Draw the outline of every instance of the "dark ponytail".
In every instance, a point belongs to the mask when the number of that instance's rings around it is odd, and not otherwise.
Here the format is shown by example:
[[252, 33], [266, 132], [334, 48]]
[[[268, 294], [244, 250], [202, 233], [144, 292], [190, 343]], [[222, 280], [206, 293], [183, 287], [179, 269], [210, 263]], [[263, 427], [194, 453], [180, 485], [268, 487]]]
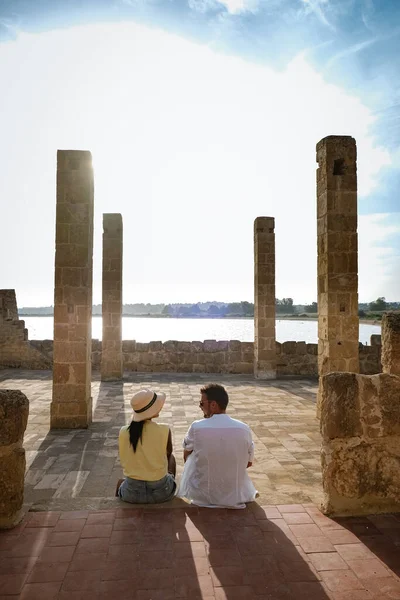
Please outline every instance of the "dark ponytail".
[[129, 430], [130, 443], [133, 447], [133, 451], [136, 452], [136, 450], [139, 440], [142, 442], [143, 427], [145, 421], [142, 421], [138, 422], [132, 421], [129, 426], [128, 430]]

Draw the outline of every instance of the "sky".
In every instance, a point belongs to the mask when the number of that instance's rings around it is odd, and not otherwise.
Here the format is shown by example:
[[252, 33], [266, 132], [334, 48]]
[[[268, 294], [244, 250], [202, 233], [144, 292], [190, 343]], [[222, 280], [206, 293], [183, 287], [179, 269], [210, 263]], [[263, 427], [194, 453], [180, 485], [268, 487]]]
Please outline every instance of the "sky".
[[91, 150], [93, 158], [95, 185], [95, 220], [93, 302], [101, 303], [101, 259], [102, 213], [121, 212], [124, 225], [124, 302], [253, 301], [253, 221], [258, 216], [275, 216], [276, 248], [276, 297], [292, 297], [297, 304], [316, 301], [316, 143], [326, 135], [353, 135], [358, 147], [359, 268], [359, 300], [363, 303], [384, 295], [388, 301], [400, 301], [400, 3], [396, 0], [277, 0], [69, 0], [67, 11], [63, 0], [0, 0], [0, 215], [0, 288], [15, 288], [19, 306], [53, 305], [55, 226], [56, 149]]

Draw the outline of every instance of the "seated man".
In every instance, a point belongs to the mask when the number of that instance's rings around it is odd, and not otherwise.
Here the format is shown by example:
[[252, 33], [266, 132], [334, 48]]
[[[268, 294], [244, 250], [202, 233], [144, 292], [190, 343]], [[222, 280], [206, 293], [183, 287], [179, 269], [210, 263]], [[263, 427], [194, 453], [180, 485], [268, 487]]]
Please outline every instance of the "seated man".
[[200, 405], [206, 418], [194, 422], [190, 427], [183, 442], [185, 464], [178, 495], [184, 497], [199, 506], [238, 508], [245, 508], [245, 503], [255, 500], [257, 492], [247, 473], [246, 469], [252, 465], [254, 450], [250, 428], [246, 424], [227, 415], [225, 411], [229, 400], [227, 392], [223, 386], [216, 384], [209, 384], [201, 389], [201, 398]]

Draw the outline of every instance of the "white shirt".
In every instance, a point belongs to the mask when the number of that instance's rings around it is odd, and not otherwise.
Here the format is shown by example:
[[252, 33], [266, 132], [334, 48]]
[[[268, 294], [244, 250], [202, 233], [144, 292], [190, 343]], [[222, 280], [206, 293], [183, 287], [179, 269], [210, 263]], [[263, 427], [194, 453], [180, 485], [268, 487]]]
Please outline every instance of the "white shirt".
[[251, 435], [251, 431], [248, 425], [225, 414], [215, 414], [211, 417], [195, 421], [190, 427], [183, 441], [183, 448], [188, 451], [192, 451], [185, 464], [178, 495], [186, 498], [198, 506], [241, 508], [245, 508], [245, 502], [250, 502], [254, 500], [257, 492], [247, 473], [246, 467], [248, 462], [252, 462], [254, 457], [254, 446]]

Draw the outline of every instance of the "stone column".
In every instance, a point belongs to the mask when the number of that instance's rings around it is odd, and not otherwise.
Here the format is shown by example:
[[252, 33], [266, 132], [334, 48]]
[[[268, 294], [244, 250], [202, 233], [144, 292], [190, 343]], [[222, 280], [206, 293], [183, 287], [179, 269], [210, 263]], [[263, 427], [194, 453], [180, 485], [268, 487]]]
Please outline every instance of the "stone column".
[[92, 419], [91, 376], [91, 340], [92, 294], [93, 220], [94, 185], [91, 153], [86, 151], [57, 151], [57, 189], [54, 321], [54, 346], [53, 391], [51, 407], [51, 428], [87, 428]]
[[[359, 372], [358, 266], [357, 245], [357, 181], [356, 142], [351, 136], [328, 136], [317, 144], [317, 227], [318, 267], [318, 365], [320, 377], [330, 372]], [[318, 403], [318, 414], [320, 403], [320, 393]]]
[[11, 528], [18, 524], [23, 515], [22, 509], [24, 488], [25, 463], [25, 451], [22, 446], [24, 434], [27, 424], [29, 409], [29, 402], [25, 395], [19, 390], [0, 390], [0, 529], [6, 529]]
[[257, 217], [254, 223], [254, 265], [255, 269], [254, 278], [254, 318], [255, 332], [254, 355], [254, 374], [257, 379], [276, 379], [276, 354], [275, 321], [276, 304], [275, 295], [275, 246], [274, 217]]
[[102, 324], [103, 328], [102, 341], [101, 376], [102, 381], [122, 379], [123, 373], [122, 348], [122, 290], [123, 268], [123, 224], [121, 214], [103, 214], [103, 258], [102, 291]]
[[382, 320], [382, 342], [381, 359], [383, 372], [395, 375], [400, 376], [400, 313], [389, 313], [384, 313]]

